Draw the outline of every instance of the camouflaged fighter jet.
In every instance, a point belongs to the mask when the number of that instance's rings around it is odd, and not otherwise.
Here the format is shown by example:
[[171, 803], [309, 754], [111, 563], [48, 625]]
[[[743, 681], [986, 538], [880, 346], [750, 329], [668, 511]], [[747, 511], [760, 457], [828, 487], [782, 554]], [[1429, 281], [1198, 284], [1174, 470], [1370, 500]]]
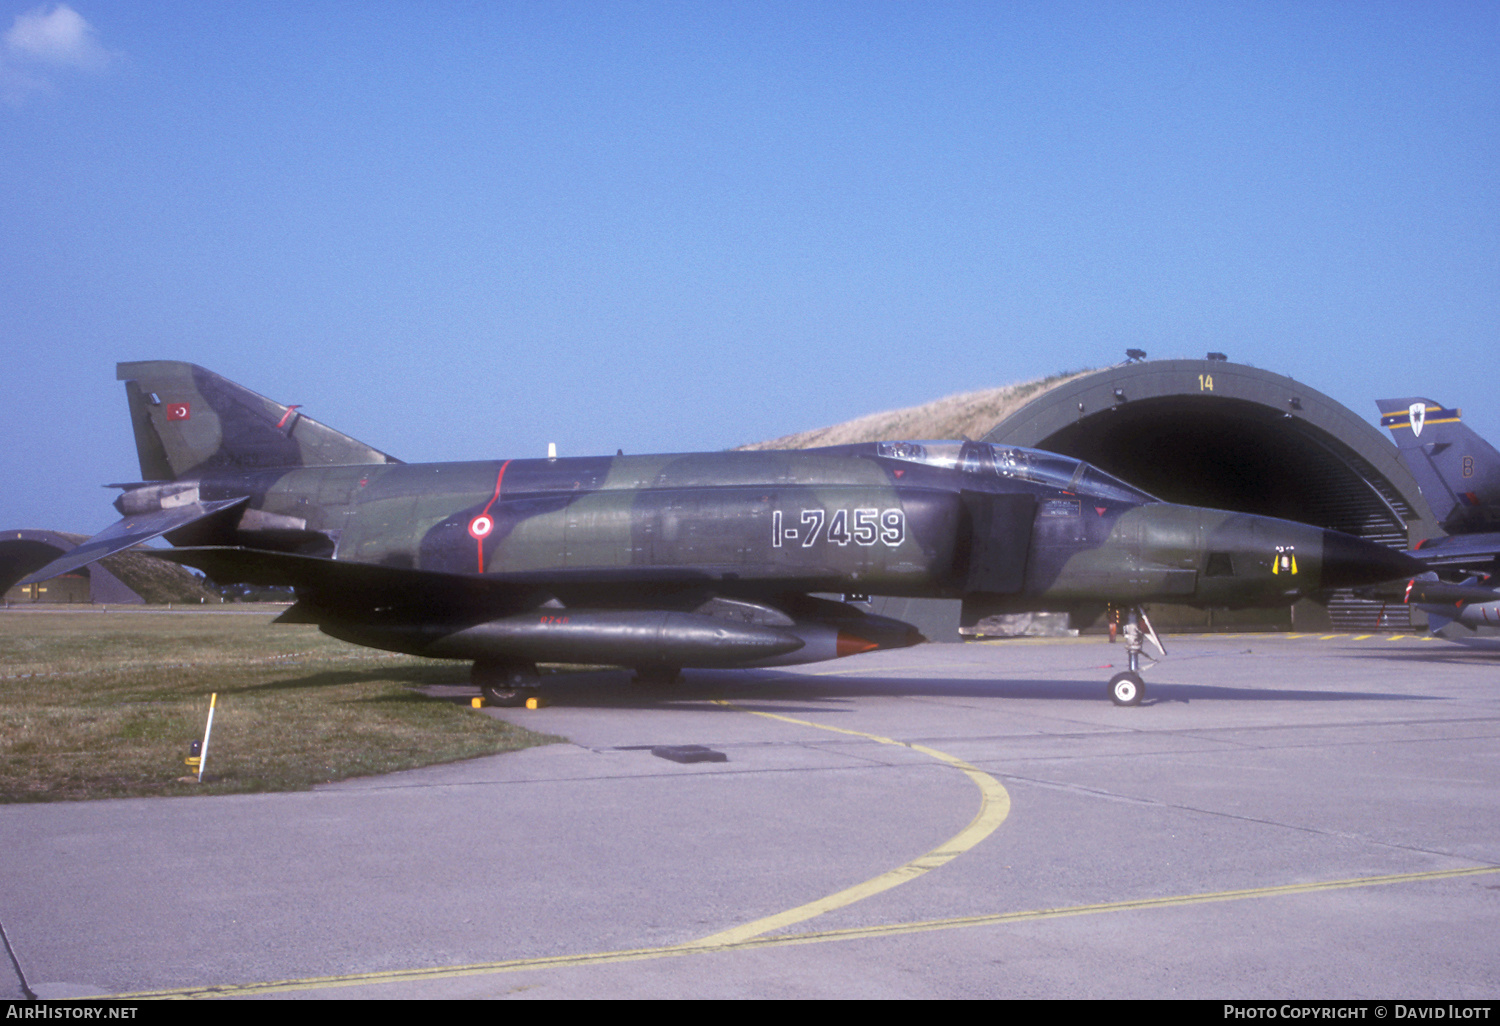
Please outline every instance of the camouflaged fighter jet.
[[42, 580], [162, 534], [177, 547], [157, 554], [202, 570], [218, 582], [292, 586], [297, 603], [281, 617], [361, 645], [425, 656], [473, 660], [473, 678], [492, 702], [517, 705], [539, 682], [536, 663], [562, 661], [633, 666], [644, 679], [673, 679], [683, 667], [764, 667], [824, 660], [924, 641], [912, 625], [872, 614], [858, 596], [960, 597], [967, 621], [1002, 612], [1052, 610], [1097, 616], [1109, 603], [1125, 611], [1130, 670], [1114, 677], [1109, 694], [1119, 704], [1138, 704], [1144, 692], [1138, 669], [1142, 635], [1157, 641], [1141, 605], [1155, 601], [1226, 607], [1284, 604], [1315, 591], [1410, 576], [1415, 564], [1398, 552], [1354, 537], [1283, 520], [1167, 504], [1078, 460], [1036, 450], [964, 441], [899, 441], [799, 450], [406, 464], [191, 363], [121, 363], [144, 481], [116, 486], [122, 520], [26, 580]]

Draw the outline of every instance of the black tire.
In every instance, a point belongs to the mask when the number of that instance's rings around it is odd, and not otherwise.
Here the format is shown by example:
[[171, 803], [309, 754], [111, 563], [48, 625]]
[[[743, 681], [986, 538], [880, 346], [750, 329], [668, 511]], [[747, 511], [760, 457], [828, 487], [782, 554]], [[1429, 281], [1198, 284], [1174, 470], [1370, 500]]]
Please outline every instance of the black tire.
[[1144, 697], [1145, 689], [1143, 679], [1137, 674], [1129, 671], [1118, 674], [1112, 678], [1109, 685], [1110, 698], [1114, 704], [1122, 706], [1132, 706], [1139, 705]]
[[478, 686], [487, 704], [503, 708], [513, 708], [525, 705], [527, 699], [539, 694], [540, 676], [534, 664], [481, 661], [476, 661], [471, 672], [471, 681]]
[[482, 686], [481, 690], [486, 704], [501, 708], [517, 708], [525, 705], [527, 696], [524, 692], [529, 689], [509, 688], [498, 688], [490, 686]]

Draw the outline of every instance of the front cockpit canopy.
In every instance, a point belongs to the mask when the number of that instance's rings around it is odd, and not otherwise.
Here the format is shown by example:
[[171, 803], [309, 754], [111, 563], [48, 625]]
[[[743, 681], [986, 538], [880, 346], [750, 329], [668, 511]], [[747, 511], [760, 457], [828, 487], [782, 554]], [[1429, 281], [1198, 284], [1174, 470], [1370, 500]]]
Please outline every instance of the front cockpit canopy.
[[1157, 498], [1082, 461], [1059, 454], [1021, 447], [978, 442], [942, 440], [938, 441], [894, 441], [877, 443], [877, 455], [947, 469], [1038, 484], [1067, 492], [1133, 503], [1160, 502]]

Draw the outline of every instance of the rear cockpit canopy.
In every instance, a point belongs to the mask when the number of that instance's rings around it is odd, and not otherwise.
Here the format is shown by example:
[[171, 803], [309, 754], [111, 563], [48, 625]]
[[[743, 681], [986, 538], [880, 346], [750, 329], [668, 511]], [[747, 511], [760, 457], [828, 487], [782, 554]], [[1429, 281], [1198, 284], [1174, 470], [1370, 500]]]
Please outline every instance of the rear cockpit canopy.
[[1058, 454], [1023, 447], [977, 442], [943, 440], [939, 441], [894, 441], [877, 443], [877, 456], [992, 477], [1030, 482], [1072, 493], [1135, 503], [1159, 502], [1160, 500], [1082, 461]]

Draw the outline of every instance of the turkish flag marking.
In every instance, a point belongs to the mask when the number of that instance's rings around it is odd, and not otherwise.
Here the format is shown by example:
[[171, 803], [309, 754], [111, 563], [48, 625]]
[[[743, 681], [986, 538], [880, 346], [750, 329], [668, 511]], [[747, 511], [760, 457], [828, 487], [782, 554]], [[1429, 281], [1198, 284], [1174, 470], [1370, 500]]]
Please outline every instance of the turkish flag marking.
[[166, 420], [170, 421], [185, 420], [190, 419], [190, 403], [186, 402], [168, 404]]

